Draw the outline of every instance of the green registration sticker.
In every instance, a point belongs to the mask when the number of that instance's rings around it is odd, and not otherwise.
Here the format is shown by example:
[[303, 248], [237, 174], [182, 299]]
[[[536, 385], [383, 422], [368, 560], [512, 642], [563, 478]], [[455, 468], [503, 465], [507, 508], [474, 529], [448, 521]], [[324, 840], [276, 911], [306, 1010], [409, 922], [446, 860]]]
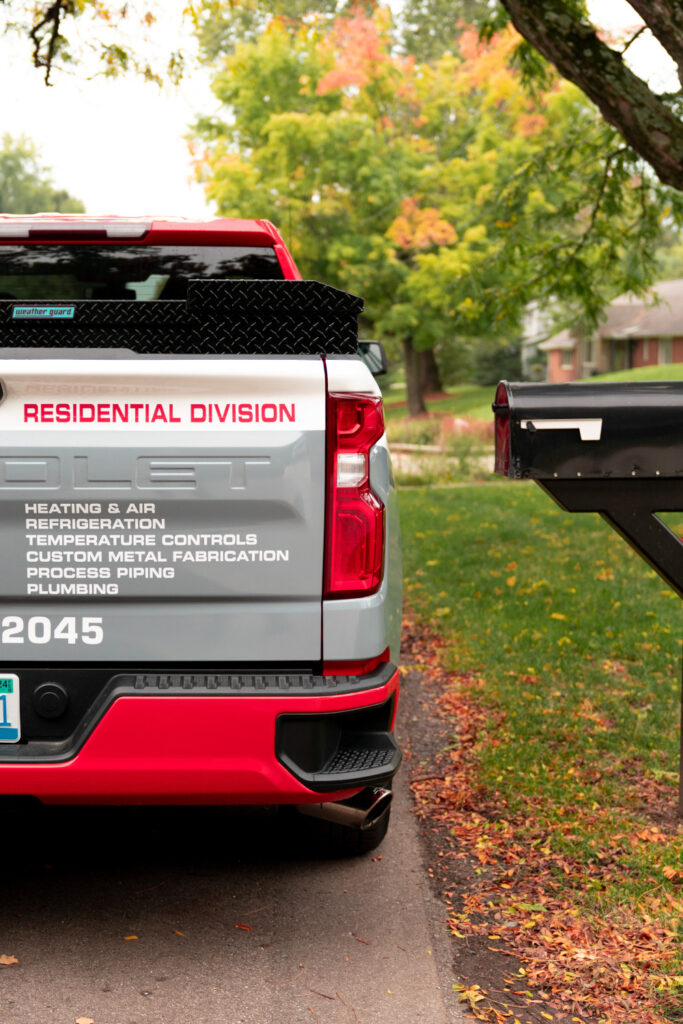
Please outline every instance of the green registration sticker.
[[21, 732], [20, 727], [19, 678], [15, 675], [8, 674], [4, 676], [0, 675], [0, 743], [15, 743], [19, 741]]

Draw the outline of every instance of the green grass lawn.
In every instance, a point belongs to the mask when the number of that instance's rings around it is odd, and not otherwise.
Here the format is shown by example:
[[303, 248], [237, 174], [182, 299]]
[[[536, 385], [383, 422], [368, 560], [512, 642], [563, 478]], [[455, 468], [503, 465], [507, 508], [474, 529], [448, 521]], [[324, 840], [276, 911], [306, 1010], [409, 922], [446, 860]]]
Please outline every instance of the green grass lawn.
[[[483, 421], [491, 421], [493, 417], [491, 406], [496, 388], [472, 384], [463, 384], [447, 387], [448, 397], [427, 402], [428, 413], [448, 414], [455, 416], [464, 416]], [[385, 416], [387, 421], [406, 418], [409, 414], [405, 405], [406, 395], [404, 387], [392, 387], [384, 390]]]
[[601, 382], [638, 381], [655, 381], [666, 380], [683, 381], [683, 364], [678, 363], [658, 366], [643, 367], [638, 369], [619, 371], [589, 378], [590, 381]]
[[[404, 489], [400, 494], [408, 604], [447, 638], [447, 667], [460, 672], [475, 672], [484, 680], [477, 697], [490, 709], [497, 728], [479, 748], [480, 782], [488, 794], [500, 794], [511, 813], [540, 822], [553, 849], [587, 866], [607, 857], [612, 879], [578, 884], [576, 876], [560, 879], [591, 913], [605, 920], [625, 912], [669, 922], [683, 911], [680, 899], [683, 862], [683, 832], [675, 827], [671, 812], [677, 797], [682, 630], [680, 600], [597, 515], [572, 515], [562, 511], [532, 483], [501, 482], [479, 486]], [[638, 831], [665, 818], [669, 822], [666, 840], [639, 841]], [[683, 975], [683, 957], [672, 974]]]

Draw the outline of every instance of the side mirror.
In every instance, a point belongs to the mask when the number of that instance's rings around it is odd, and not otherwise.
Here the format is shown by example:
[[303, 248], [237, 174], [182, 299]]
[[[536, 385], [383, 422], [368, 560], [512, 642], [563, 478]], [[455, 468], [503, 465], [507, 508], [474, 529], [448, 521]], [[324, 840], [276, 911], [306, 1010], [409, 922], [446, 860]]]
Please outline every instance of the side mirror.
[[361, 358], [374, 376], [379, 376], [387, 373], [388, 367], [386, 353], [383, 345], [380, 341], [360, 341], [358, 345], [358, 352]]

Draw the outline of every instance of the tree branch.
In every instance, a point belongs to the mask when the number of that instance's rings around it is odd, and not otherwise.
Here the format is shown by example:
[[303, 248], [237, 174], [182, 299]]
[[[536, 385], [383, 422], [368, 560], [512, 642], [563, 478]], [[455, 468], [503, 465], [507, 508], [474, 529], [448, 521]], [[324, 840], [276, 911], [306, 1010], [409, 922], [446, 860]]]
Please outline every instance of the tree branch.
[[[29, 35], [33, 43], [33, 63], [36, 68], [45, 67], [45, 84], [50, 85], [50, 75], [59, 37], [60, 22], [64, 14], [73, 14], [73, 0], [55, 0], [47, 9], [41, 19], [35, 23]], [[46, 55], [41, 55], [41, 48], [44, 43], [43, 30], [50, 26]]]
[[679, 80], [683, 87], [683, 7], [679, 0], [629, 0], [630, 5], [640, 16], [655, 37], [669, 54], [677, 65]]
[[578, 20], [561, 0], [501, 0], [517, 30], [569, 80], [575, 84], [596, 104], [607, 121], [617, 129], [632, 148], [651, 165], [663, 183], [683, 191], [683, 126], [666, 103], [626, 66], [620, 55], [598, 39], [594, 27]]
[[627, 43], [623, 47], [620, 53], [622, 57], [628, 50], [631, 46], [644, 32], [648, 30], [648, 26], [642, 25], [629, 39]]

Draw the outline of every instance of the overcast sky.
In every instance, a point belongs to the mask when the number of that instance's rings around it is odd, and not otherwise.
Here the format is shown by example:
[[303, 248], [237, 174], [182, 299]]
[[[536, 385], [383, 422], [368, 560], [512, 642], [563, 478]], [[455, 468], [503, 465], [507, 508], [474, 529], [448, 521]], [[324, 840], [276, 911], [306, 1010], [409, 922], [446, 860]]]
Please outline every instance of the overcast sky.
[[[3, 97], [0, 133], [29, 136], [40, 148], [45, 163], [52, 168], [55, 182], [83, 201], [89, 214], [150, 214], [204, 217], [214, 214], [204, 199], [203, 189], [193, 181], [185, 134], [196, 115], [213, 112], [218, 106], [209, 88], [210, 73], [197, 67], [178, 87], [161, 89], [130, 74], [124, 78], [84, 81], [75, 75], [56, 73], [53, 87], [45, 88], [42, 73], [32, 68], [28, 41], [0, 36], [0, 93]], [[181, 17], [184, 0], [165, 0], [159, 7], [163, 13], [154, 31], [158, 52], [167, 52], [180, 44], [193, 48], [193, 40]]]
[[[25, 134], [40, 147], [44, 163], [52, 168], [55, 183], [84, 201], [89, 214], [161, 214], [202, 218], [215, 213], [204, 199], [202, 188], [193, 181], [185, 135], [196, 115], [215, 112], [218, 106], [209, 88], [209, 72], [196, 66], [177, 89], [169, 87], [162, 90], [133, 76], [111, 80], [99, 78], [85, 82], [76, 75], [56, 74], [54, 87], [46, 88], [41, 73], [32, 68], [28, 41], [6, 36], [0, 38], [0, 94], [4, 99], [0, 121], [0, 133]], [[162, 12], [154, 31], [155, 47], [161, 55], [180, 45], [192, 51], [194, 43], [188, 26], [183, 27], [181, 13], [185, 0], [166, 0], [156, 8]], [[637, 24], [639, 20], [625, 0], [591, 0], [590, 6], [606, 27]], [[653, 69], [655, 87], [662, 89], [673, 65], [661, 49], [641, 41], [633, 46], [633, 57]]]

